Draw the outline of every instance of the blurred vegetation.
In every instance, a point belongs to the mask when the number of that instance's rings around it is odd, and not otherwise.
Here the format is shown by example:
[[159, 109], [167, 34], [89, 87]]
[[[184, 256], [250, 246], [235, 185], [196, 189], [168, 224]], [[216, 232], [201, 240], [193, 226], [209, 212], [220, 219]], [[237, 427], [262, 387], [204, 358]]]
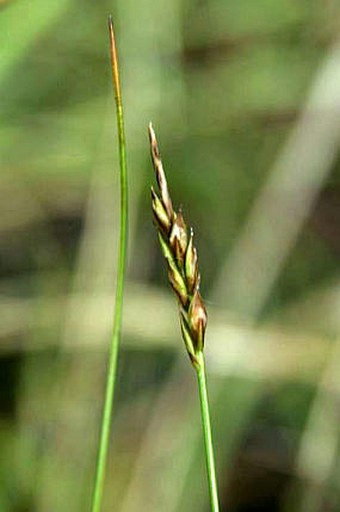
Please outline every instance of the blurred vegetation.
[[340, 95], [339, 3], [335, 0], [176, 0], [168, 1], [4, 0], [0, 4], [0, 133], [1, 143], [0, 210], [1, 313], [0, 332], [0, 512], [52, 512], [89, 510], [103, 393], [115, 277], [119, 189], [114, 107], [111, 87], [106, 18], [112, 12], [118, 36], [127, 127], [131, 198], [130, 259], [124, 317], [124, 332], [104, 510], [166, 512], [208, 510], [200, 427], [194, 377], [180, 341], [176, 309], [167, 285], [150, 215], [149, 188], [153, 180], [146, 133], [147, 122], [154, 120], [172, 193], [194, 226], [203, 278], [202, 290], [209, 307], [207, 354], [222, 508], [231, 512], [280, 511], [335, 511], [339, 509], [340, 288], [339, 283], [340, 220], [340, 175], [339, 171]]

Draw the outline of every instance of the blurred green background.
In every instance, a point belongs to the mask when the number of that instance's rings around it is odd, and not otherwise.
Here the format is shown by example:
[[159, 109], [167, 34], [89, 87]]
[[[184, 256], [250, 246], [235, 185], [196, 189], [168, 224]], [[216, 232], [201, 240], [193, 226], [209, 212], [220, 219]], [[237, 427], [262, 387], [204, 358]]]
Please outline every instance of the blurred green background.
[[0, 5], [0, 112], [1, 167], [0, 182], [0, 258], [1, 266], [0, 327], [0, 512], [70, 512], [89, 511], [113, 308], [117, 246], [119, 187], [114, 103], [111, 84], [106, 15], [112, 12], [117, 32], [125, 106], [130, 188], [130, 223], [129, 266], [125, 300], [124, 325], [104, 509], [117, 512], [204, 512], [209, 510], [195, 378], [180, 338], [176, 305], [168, 286], [151, 219], [149, 188], [154, 181], [145, 127], [153, 120], [175, 204], [183, 206], [184, 214], [195, 230], [202, 275], [202, 292], [208, 304], [209, 320], [206, 347], [221, 506], [221, 510], [231, 512], [327, 512], [340, 510], [339, 466], [340, 406], [340, 157], [340, 6], [338, 0], [115, 0], [1, 0]]

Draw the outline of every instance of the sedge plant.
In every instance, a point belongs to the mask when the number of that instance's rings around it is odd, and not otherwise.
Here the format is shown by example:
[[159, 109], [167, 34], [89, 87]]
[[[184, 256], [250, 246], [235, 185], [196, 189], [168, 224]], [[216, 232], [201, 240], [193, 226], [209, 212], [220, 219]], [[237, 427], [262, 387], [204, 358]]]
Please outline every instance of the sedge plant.
[[128, 229], [128, 190], [124, 120], [117, 50], [113, 25], [111, 15], [108, 21], [110, 45], [111, 60], [113, 84], [115, 95], [116, 113], [118, 138], [120, 177], [120, 225], [117, 278], [115, 300], [114, 317], [113, 328], [108, 366], [106, 386], [99, 444], [97, 459], [95, 481], [92, 502], [92, 512], [100, 512], [101, 508], [110, 435], [111, 420], [115, 388], [117, 369], [117, 359], [120, 340], [122, 319], [124, 282], [125, 276]]
[[177, 297], [182, 337], [192, 365], [196, 371], [203, 431], [210, 502], [212, 512], [218, 512], [219, 508], [213, 447], [207, 387], [204, 356], [204, 340], [207, 321], [207, 313], [199, 290], [200, 282], [200, 273], [198, 267], [197, 251], [194, 244], [192, 228], [189, 233], [181, 211], [176, 212], [173, 207], [162, 163], [154, 130], [150, 122], [149, 133], [151, 155], [159, 191], [158, 195], [151, 186], [151, 197], [153, 214], [161, 249], [167, 264], [169, 281]]

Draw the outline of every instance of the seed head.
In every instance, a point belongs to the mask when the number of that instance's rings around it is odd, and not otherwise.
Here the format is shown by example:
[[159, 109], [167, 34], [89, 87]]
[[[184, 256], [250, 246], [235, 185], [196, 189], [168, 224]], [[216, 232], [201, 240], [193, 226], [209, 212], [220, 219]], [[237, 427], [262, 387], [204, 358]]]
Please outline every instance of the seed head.
[[194, 245], [192, 228], [188, 236], [188, 230], [181, 211], [174, 211], [154, 131], [150, 122], [149, 131], [151, 155], [159, 189], [159, 195], [151, 187], [151, 197], [154, 219], [162, 252], [167, 263], [169, 281], [178, 299], [181, 331], [186, 348], [192, 363], [196, 368], [200, 366], [202, 358], [200, 357], [204, 346], [204, 338], [207, 321], [207, 313], [201, 296], [199, 292], [200, 274], [198, 269], [197, 252]]

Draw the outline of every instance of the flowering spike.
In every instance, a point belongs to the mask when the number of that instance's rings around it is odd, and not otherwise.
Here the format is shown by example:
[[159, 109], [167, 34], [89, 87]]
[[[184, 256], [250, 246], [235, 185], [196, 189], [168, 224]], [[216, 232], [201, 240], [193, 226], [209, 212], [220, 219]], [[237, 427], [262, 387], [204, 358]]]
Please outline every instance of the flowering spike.
[[200, 275], [198, 269], [197, 252], [193, 242], [193, 231], [188, 237], [188, 230], [181, 211], [174, 212], [162, 163], [160, 157], [156, 138], [151, 124], [149, 124], [149, 131], [151, 154], [159, 188], [160, 196], [151, 188], [152, 202], [152, 207], [158, 231], [158, 236], [162, 252], [166, 260], [168, 268], [168, 279], [179, 301], [181, 333], [189, 356], [194, 367], [198, 369], [202, 363], [202, 353], [204, 345], [204, 337], [207, 321], [207, 314], [199, 290]]

